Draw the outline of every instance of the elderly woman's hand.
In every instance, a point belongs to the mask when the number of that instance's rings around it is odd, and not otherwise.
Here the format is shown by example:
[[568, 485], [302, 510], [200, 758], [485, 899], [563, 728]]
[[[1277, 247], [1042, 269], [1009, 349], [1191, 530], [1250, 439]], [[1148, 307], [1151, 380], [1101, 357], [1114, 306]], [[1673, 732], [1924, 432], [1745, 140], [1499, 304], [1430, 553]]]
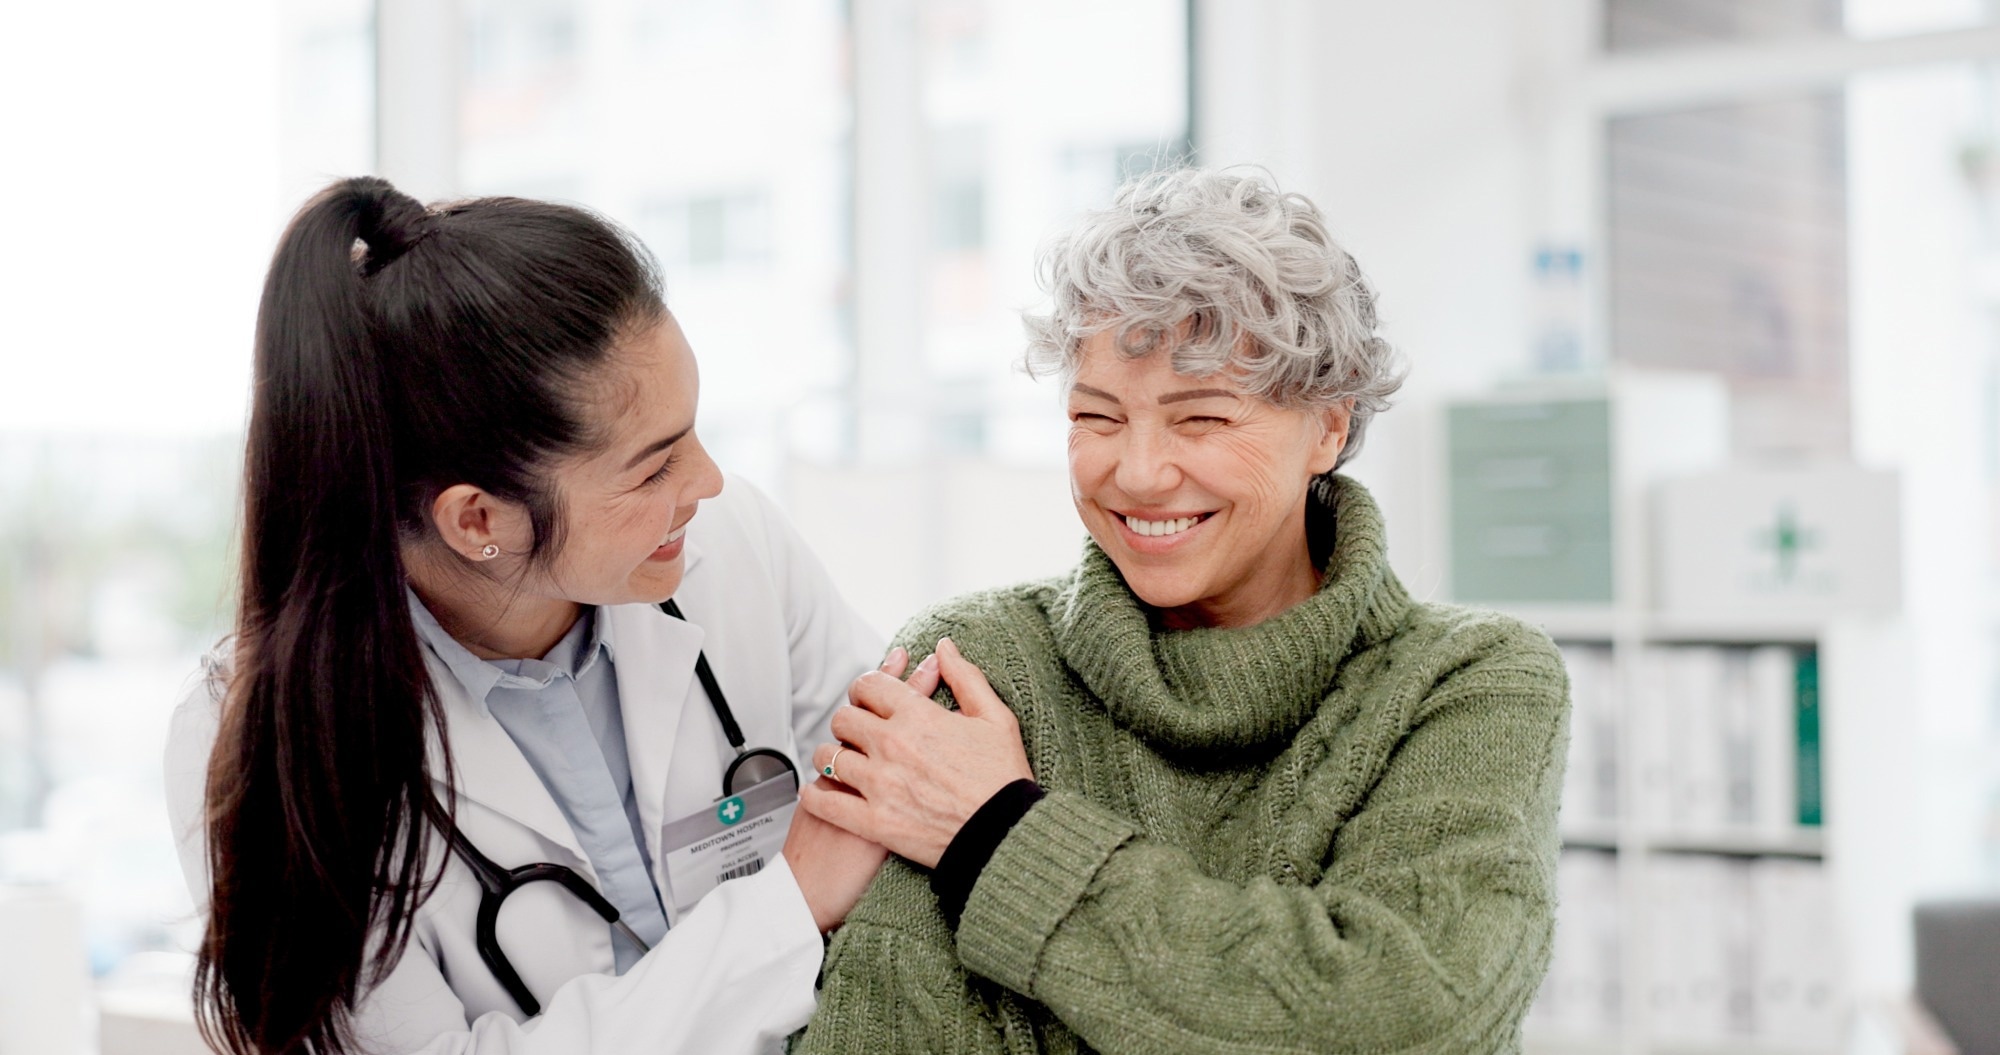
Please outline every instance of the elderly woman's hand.
[[931, 666], [951, 689], [960, 709], [956, 713], [938, 706], [917, 689], [882, 671], [862, 675], [850, 688], [851, 705], [835, 713], [831, 728], [841, 743], [821, 746], [814, 754], [814, 767], [824, 774], [831, 765], [835, 782], [817, 781], [801, 790], [801, 806], [807, 811], [923, 866], [932, 868], [972, 814], [1004, 786], [1032, 775], [1015, 716], [994, 693], [984, 675], [945, 638], [911, 681], [919, 685], [924, 666]]

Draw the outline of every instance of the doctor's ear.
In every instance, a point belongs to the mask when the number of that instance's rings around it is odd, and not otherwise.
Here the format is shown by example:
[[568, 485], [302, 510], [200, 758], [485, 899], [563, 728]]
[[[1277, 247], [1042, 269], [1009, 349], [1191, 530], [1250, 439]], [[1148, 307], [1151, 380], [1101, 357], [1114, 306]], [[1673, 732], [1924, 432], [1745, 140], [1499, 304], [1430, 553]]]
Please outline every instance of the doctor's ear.
[[432, 523], [445, 545], [469, 561], [484, 563], [500, 556], [523, 556], [532, 546], [533, 529], [526, 511], [516, 503], [505, 502], [470, 484], [458, 484], [446, 489], [435, 498], [431, 506]]
[[1346, 400], [1316, 412], [1322, 429], [1319, 440], [1312, 451], [1309, 467], [1311, 474], [1317, 476], [1333, 470], [1338, 463], [1340, 453], [1344, 449], [1349, 432], [1353, 406], [1352, 400]]

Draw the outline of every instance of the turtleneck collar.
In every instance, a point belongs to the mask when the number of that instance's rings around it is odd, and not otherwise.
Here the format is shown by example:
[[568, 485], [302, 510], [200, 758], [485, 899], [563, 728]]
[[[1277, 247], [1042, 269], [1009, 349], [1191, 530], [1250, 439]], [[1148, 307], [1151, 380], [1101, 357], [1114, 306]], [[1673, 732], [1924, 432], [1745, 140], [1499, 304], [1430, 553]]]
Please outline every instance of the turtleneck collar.
[[1062, 657], [1114, 720], [1165, 752], [1249, 753], [1286, 744], [1330, 693], [1342, 663], [1351, 653], [1393, 632], [1405, 619], [1411, 601], [1388, 567], [1381, 513], [1363, 486], [1340, 475], [1328, 494], [1316, 487], [1307, 514], [1337, 524], [1321, 587], [1311, 598], [1259, 624], [1236, 628], [1158, 629], [1153, 610], [1131, 593], [1114, 563], [1091, 541], [1069, 582], [1053, 600], [1049, 619]]

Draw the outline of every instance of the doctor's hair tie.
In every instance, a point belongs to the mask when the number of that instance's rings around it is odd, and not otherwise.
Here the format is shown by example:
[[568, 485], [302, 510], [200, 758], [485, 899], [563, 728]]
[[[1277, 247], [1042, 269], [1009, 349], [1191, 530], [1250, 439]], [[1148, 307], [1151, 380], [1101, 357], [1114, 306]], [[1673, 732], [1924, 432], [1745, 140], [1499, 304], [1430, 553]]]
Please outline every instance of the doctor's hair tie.
[[418, 244], [427, 239], [437, 231], [437, 225], [431, 222], [407, 239], [392, 240], [378, 237], [376, 242], [363, 241], [366, 248], [362, 269], [365, 277], [371, 277], [406, 254]]
[[348, 180], [348, 188], [356, 207], [357, 238], [364, 250], [357, 261], [363, 277], [371, 277], [400, 258], [438, 230], [438, 219], [417, 200], [397, 190], [386, 181], [374, 178]]

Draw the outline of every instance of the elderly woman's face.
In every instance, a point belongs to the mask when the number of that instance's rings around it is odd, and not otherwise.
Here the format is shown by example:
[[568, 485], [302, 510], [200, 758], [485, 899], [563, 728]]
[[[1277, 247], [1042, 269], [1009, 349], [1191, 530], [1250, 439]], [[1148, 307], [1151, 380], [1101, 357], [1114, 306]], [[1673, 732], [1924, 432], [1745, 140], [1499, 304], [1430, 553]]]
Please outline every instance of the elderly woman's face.
[[1332, 468], [1346, 437], [1349, 414], [1343, 407], [1321, 412], [1284, 409], [1247, 393], [1227, 374], [1196, 378], [1175, 373], [1164, 351], [1133, 360], [1118, 354], [1112, 333], [1087, 339], [1068, 399], [1070, 469], [1074, 501], [1088, 530], [1142, 601], [1161, 610], [1169, 626], [1249, 626], [1306, 599], [1318, 584], [1305, 533], [1304, 510], [1311, 478]]

